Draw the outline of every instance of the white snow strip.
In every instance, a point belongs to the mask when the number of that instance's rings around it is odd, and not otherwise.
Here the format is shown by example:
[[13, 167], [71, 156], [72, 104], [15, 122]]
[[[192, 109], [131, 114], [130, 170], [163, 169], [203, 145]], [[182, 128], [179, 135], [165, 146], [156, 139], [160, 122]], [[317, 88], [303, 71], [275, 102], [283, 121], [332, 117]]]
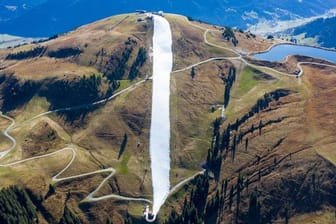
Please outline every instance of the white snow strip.
[[150, 151], [152, 175], [153, 197], [153, 215], [156, 216], [156, 215], [168, 196], [170, 188], [169, 174], [170, 170], [170, 111], [169, 107], [170, 103], [170, 74], [172, 70], [173, 59], [172, 50], [172, 36], [170, 26], [167, 20], [160, 16], [154, 16], [153, 56], [153, 82], [152, 105], [151, 125], [150, 134]]

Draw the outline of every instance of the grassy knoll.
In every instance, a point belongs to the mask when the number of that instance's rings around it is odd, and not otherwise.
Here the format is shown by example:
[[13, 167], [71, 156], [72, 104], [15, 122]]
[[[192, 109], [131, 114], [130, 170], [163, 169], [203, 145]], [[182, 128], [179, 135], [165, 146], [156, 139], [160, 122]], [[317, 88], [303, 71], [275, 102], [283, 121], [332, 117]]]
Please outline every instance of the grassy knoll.
[[118, 169], [121, 174], [127, 174], [128, 170], [128, 163], [130, 159], [131, 155], [129, 153], [125, 153], [122, 157], [121, 159], [120, 166]]
[[239, 82], [239, 86], [237, 90], [237, 94], [242, 95], [247, 93], [254, 87], [258, 84], [258, 80], [255, 79], [253, 70], [249, 67], [246, 67], [241, 73], [240, 77], [241, 77]]
[[256, 36], [252, 35], [248, 32], [240, 32], [236, 30], [233, 32], [238, 42], [235, 48], [231, 41], [228, 41], [224, 39], [223, 34], [222, 36], [224, 28], [220, 29], [212, 27], [208, 33], [207, 34], [207, 40], [211, 43], [224, 47], [229, 47], [239, 51], [240, 50], [244, 51], [245, 52], [253, 52], [264, 51], [269, 48], [272, 44], [276, 43], [279, 40], [266, 40], [260, 36]]
[[120, 90], [124, 89], [128, 87], [132, 84], [129, 80], [120, 80], [120, 86], [118, 90]]
[[205, 30], [198, 27], [193, 26], [185, 17], [173, 15], [167, 15], [166, 17], [170, 23], [172, 31], [173, 39], [173, 46], [174, 60], [173, 70], [180, 69], [203, 60], [213, 57], [220, 56], [236, 56], [232, 52], [222, 49], [210, 46], [205, 44], [203, 35]]
[[238, 86], [236, 90], [236, 94], [238, 94], [238, 96], [242, 96], [246, 94], [255, 87], [260, 84], [265, 84], [267, 85], [276, 83], [278, 80], [278, 78], [268, 74], [249, 66], [247, 66], [241, 71], [240, 75], [239, 82]]

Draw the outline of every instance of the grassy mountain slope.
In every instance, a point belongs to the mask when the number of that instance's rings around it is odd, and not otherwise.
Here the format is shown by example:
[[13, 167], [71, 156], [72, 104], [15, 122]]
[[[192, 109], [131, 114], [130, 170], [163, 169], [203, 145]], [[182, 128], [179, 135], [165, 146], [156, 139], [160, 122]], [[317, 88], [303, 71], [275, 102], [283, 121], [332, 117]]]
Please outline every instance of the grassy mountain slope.
[[[19, 16], [15, 18], [11, 17], [12, 12], [5, 9], [3, 10], [5, 18], [12, 18], [11, 20], [0, 22], [0, 28], [1, 32], [14, 35], [34, 37], [41, 37], [51, 36], [55, 34], [66, 32], [76, 27], [110, 15], [133, 12], [138, 9], [153, 10], [157, 11], [161, 10], [172, 13], [177, 13], [192, 17], [200, 20], [216, 24], [237, 27], [244, 29], [261, 21], [278, 21], [309, 17], [323, 14], [327, 11], [336, 7], [336, 3], [332, 0], [325, 0], [322, 5], [320, 0], [301, 1], [293, 0], [278, 1], [274, 0], [268, 1], [261, 1], [255, 0], [247, 2], [212, 0], [206, 2], [199, 0], [190, 1], [186, 0], [173, 1], [169, 0], [152, 2], [148, 0], [132, 1], [121, 1], [113, 2], [106, 0], [101, 0], [97, 2], [86, 0], [48, 0], [29, 10], [22, 10], [26, 13], [20, 13], [21, 6], [20, 5], [21, 1], [11, 1], [11, 5], [17, 6]], [[37, 1], [26, 0], [27, 7], [34, 4], [29, 4]], [[30, 29], [31, 25], [35, 29]], [[8, 3], [5, 0], [4, 4]]]
[[[157, 223], [186, 223], [188, 218], [203, 220], [207, 223], [225, 223], [237, 220], [242, 223], [247, 223], [257, 214], [262, 223], [289, 220], [294, 223], [304, 223], [312, 217], [320, 220], [335, 221], [329, 216], [335, 206], [335, 156], [333, 150], [334, 142], [334, 101], [335, 69], [319, 66], [304, 65], [304, 77], [298, 79], [284, 76], [270, 70], [248, 66], [239, 60], [215, 60], [172, 74], [171, 82], [171, 181], [173, 185], [195, 174], [204, 168], [208, 168], [208, 175], [201, 175], [177, 190], [164, 205], [158, 217]], [[60, 177], [65, 177], [112, 167], [116, 169], [116, 174], [107, 181], [95, 196], [103, 196], [113, 193], [124, 196], [151, 199], [152, 194], [149, 152], [148, 148], [151, 106], [151, 79], [112, 99], [94, 107], [85, 106], [73, 111], [63, 111], [28, 120], [34, 116], [50, 109], [86, 104], [106, 97], [151, 76], [150, 52], [152, 33], [152, 21], [136, 22], [138, 15], [127, 14], [109, 18], [87, 25], [48, 41], [0, 51], [1, 68], [0, 75], [1, 110], [15, 119], [17, 126], [9, 132], [17, 140], [18, 146], [0, 163], [5, 163], [57, 151], [73, 144], [76, 155], [72, 164]], [[29, 189], [41, 223], [57, 223], [66, 219], [79, 220], [83, 223], [104, 223], [109, 219], [115, 223], [143, 223], [142, 213], [145, 203], [111, 199], [94, 202], [81, 201], [108, 176], [108, 172], [81, 177], [55, 183], [50, 179], [71, 161], [73, 155], [70, 149], [47, 157], [8, 167], [0, 167], [1, 189], [14, 184]], [[225, 39], [222, 34], [227, 29], [193, 21], [189, 21], [184, 17], [170, 14], [166, 16], [171, 26], [173, 35], [174, 70], [182, 69], [210, 57], [237, 56], [230, 49], [252, 52], [265, 50], [279, 40], [265, 40], [245, 32], [232, 31], [238, 42], [234, 45], [231, 38]], [[285, 63], [273, 63], [250, 61], [291, 73], [295, 71], [297, 62], [309, 60], [303, 57], [290, 57]], [[225, 99], [225, 92], [229, 92], [229, 100], [224, 119], [218, 119]], [[259, 209], [248, 209], [253, 195], [259, 203]], [[11, 123], [6, 119], [0, 118], [0, 126], [3, 131]], [[1, 136], [1, 149], [10, 146], [8, 138]], [[146, 61], [139, 63], [142, 53], [145, 49]]]
[[[89, 103], [110, 96], [115, 91], [123, 89], [151, 74], [148, 52], [146, 51], [147, 63], [134, 65], [141, 48], [149, 50], [152, 33], [151, 22], [137, 23], [135, 15], [123, 15], [104, 20], [78, 29], [68, 34], [46, 42], [2, 51], [1, 56], [3, 60], [1, 74], [1, 101], [2, 111], [6, 111], [19, 123], [47, 110]], [[76, 158], [71, 166], [61, 176], [65, 177], [93, 171], [108, 167], [114, 167], [118, 173], [106, 183], [96, 196], [115, 193], [127, 196], [151, 198], [151, 189], [150, 168], [148, 164], [148, 135], [151, 95], [151, 85], [149, 81], [140, 88], [136, 89], [100, 106], [85, 107], [36, 119], [10, 132], [19, 141], [16, 150], [2, 162], [12, 161], [58, 151], [71, 143], [75, 146]], [[83, 211], [91, 210], [91, 206], [78, 204], [109, 174], [104, 173], [55, 184], [56, 192], [43, 200], [41, 205], [47, 212], [43, 212], [44, 219], [48, 222], [59, 222], [66, 202], [84, 223], [91, 218], [84, 215]], [[16, 184], [28, 187], [43, 198], [47, 195], [50, 178], [65, 167], [72, 157], [71, 152], [67, 151], [40, 160], [2, 169], [1, 175], [15, 174], [3, 181], [1, 187]], [[116, 215], [116, 220], [122, 220], [118, 210], [125, 211], [124, 206], [117, 201], [113, 204], [110, 200], [99, 203], [104, 207], [111, 208], [117, 205], [118, 209], [107, 209], [105, 213], [98, 211], [95, 205], [92, 209], [96, 220], [103, 223], [107, 217]], [[51, 57], [49, 52], [60, 52], [60, 49], [80, 49], [81, 53], [63, 57], [64, 51], [58, 57]], [[44, 50], [36, 55], [18, 60], [4, 59], [10, 55], [28, 55], [21, 52], [35, 52], [37, 47]], [[124, 133], [129, 137], [124, 152], [118, 157]], [[129, 211], [134, 215], [139, 215], [142, 207], [141, 203], [134, 203], [135, 212]], [[129, 73], [135, 69], [138, 75], [130, 79]], [[3, 120], [2, 128], [8, 125], [8, 121]], [[123, 52], [129, 52], [126, 56]], [[30, 170], [27, 175], [28, 166]]]
[[[214, 223], [215, 221], [228, 222], [235, 221], [238, 207], [238, 221], [248, 223], [248, 207], [250, 194], [256, 189], [261, 208], [260, 213], [261, 223], [285, 219], [287, 212], [290, 220], [298, 214], [306, 213], [308, 217], [315, 217], [313, 211], [322, 211], [328, 214], [334, 205], [333, 184], [335, 168], [330, 161], [334, 161], [330, 146], [331, 139], [324, 139], [334, 131], [331, 126], [322, 129], [327, 131], [319, 135], [322, 126], [312, 125], [314, 119], [318, 123], [327, 118], [324, 114], [333, 107], [328, 98], [331, 88], [319, 86], [332, 84], [334, 69], [306, 66], [303, 80], [295, 80], [268, 71], [257, 70], [236, 61], [223, 61], [212, 62], [194, 67], [194, 78], [191, 69], [174, 74], [172, 80], [172, 114], [173, 130], [179, 130], [172, 136], [172, 159], [176, 168], [172, 170], [172, 177], [177, 183], [181, 176], [188, 176], [188, 170], [201, 170], [206, 164], [208, 149], [212, 154], [216, 144], [216, 137], [221, 142], [228, 124], [232, 125], [250, 111], [260, 98], [266, 93], [277, 92], [280, 88], [289, 92], [278, 100], [273, 100], [268, 107], [255, 114], [237, 126], [237, 130], [231, 130], [229, 147], [220, 152], [221, 164], [212, 175], [215, 179], [219, 172], [218, 180], [210, 180], [207, 199], [200, 203], [201, 194], [193, 197], [193, 192], [205, 186], [194, 182], [186, 186], [168, 200], [167, 208], [161, 212], [164, 217], [178, 217], [182, 212], [182, 217], [193, 217], [192, 212], [198, 213], [206, 223]], [[211, 139], [214, 130], [212, 123], [219, 115], [230, 67], [235, 67], [237, 77], [232, 89], [229, 106], [226, 111], [227, 120], [220, 124], [219, 135]], [[172, 19], [175, 43], [185, 39], [192, 41], [198, 36], [190, 32], [178, 32], [181, 25], [175, 26]], [[251, 51], [250, 46], [258, 46], [258, 39], [249, 38], [243, 33], [237, 47]], [[176, 47], [175, 56], [188, 54], [188, 58], [178, 58], [176, 64], [192, 59], [198, 52], [188, 52], [181, 45]], [[287, 63], [276, 65], [277, 69], [285, 71], [294, 71], [297, 60], [308, 60], [304, 58], [290, 58]], [[222, 209], [216, 210], [216, 193], [223, 200], [223, 183], [228, 180], [225, 202]], [[207, 34], [208, 39], [221, 46], [230, 46], [230, 44], [220, 39], [220, 35], [213, 31]], [[236, 186], [238, 174], [244, 178], [244, 186], [240, 193], [239, 205], [236, 204]], [[318, 104], [322, 98], [326, 101], [318, 112], [310, 104]], [[187, 223], [187, 218], [176, 219], [167, 223]], [[231, 149], [235, 138], [237, 142], [234, 155]], [[206, 203], [204, 210], [198, 210], [197, 205]], [[230, 200], [229, 193], [232, 185], [234, 194]], [[196, 212], [192, 207], [193, 201], [199, 201], [195, 204]], [[326, 89], [326, 95], [317, 89]], [[177, 212], [174, 216], [166, 210]], [[191, 204], [191, 208], [185, 204], [185, 200]], [[267, 42], [260, 45], [267, 48]], [[321, 182], [315, 183], [317, 176]], [[318, 117], [311, 117], [312, 112]], [[321, 153], [320, 148], [327, 151]], [[237, 140], [240, 134], [242, 140]], [[186, 47], [189, 51], [194, 48]], [[235, 34], [239, 38], [239, 31]], [[190, 61], [186, 65], [194, 63]]]
[[336, 22], [336, 17], [332, 17], [334, 18], [320, 19], [317, 20], [300, 27], [295, 28], [292, 32], [294, 36], [302, 34], [304, 34], [304, 38], [313, 38], [317, 39], [317, 43], [321, 46], [329, 48], [336, 48], [336, 44], [335, 39], [336, 29], [334, 25]]
[[[264, 93], [283, 88], [290, 90], [290, 94], [273, 102], [265, 109], [255, 114], [244, 122], [231, 132], [229, 147], [222, 149], [219, 143], [221, 163], [218, 181], [211, 180], [208, 195], [206, 200], [209, 211], [204, 208], [204, 220], [208, 223], [214, 223], [215, 221], [230, 222], [237, 219], [244, 223], [250, 223], [248, 215], [249, 201], [250, 196], [255, 190], [260, 206], [259, 216], [262, 223], [278, 220], [284, 220], [286, 216], [295, 223], [306, 223], [294, 217], [298, 214], [307, 213], [305, 217], [316, 218], [316, 213], [309, 212], [320, 211], [326, 214], [333, 211], [335, 197], [333, 193], [335, 189], [332, 183], [335, 179], [334, 154], [332, 150], [333, 141], [330, 137], [334, 131], [332, 125], [333, 119], [329, 109], [334, 107], [329, 97], [333, 94], [333, 88], [327, 87], [335, 81], [330, 74], [336, 74], [334, 70], [327, 69], [323, 71], [315, 67], [306, 66], [304, 78], [299, 82], [293, 82], [283, 77], [276, 77], [264, 79], [258, 77], [260, 73], [256, 73], [246, 68], [238, 73], [238, 81], [235, 85], [231, 97], [231, 101], [227, 110], [228, 120], [221, 124], [219, 137], [221, 142], [228, 125], [234, 125], [237, 119], [241, 119]], [[192, 193], [195, 189], [191, 183], [170, 199], [168, 204], [179, 214], [192, 208], [183, 205], [185, 200], [190, 201], [196, 200], [200, 195], [193, 199]], [[243, 179], [243, 184], [240, 188], [239, 205], [237, 205], [237, 183], [239, 174]], [[189, 158], [196, 159], [199, 151], [188, 150], [193, 156], [182, 159], [186, 164]], [[207, 146], [213, 154], [217, 144], [212, 147], [209, 141]], [[210, 104], [203, 112], [203, 114], [211, 114]], [[195, 114], [194, 123], [201, 124], [198, 120], [199, 115]], [[203, 148], [200, 140], [194, 147]], [[190, 144], [183, 144], [183, 150], [187, 150]], [[170, 223], [187, 222], [183, 218], [176, 222], [172, 221]], [[192, 165], [200, 166], [200, 162], [192, 161]], [[332, 223], [335, 219], [329, 218], [325, 222]], [[216, 201], [223, 201], [223, 205], [216, 205]], [[194, 106], [198, 102], [194, 100], [189, 104]], [[187, 130], [198, 130], [193, 127], [186, 127]], [[231, 186], [233, 187], [233, 196], [229, 194]], [[226, 194], [223, 189], [227, 180]], [[191, 117], [191, 115], [184, 111], [185, 116]], [[181, 129], [181, 135], [188, 131]], [[233, 143], [237, 148], [232, 152]], [[246, 89], [247, 81], [251, 87]], [[242, 139], [237, 138], [244, 132]], [[212, 127], [207, 126], [209, 133]], [[195, 80], [191, 85], [197, 85]], [[198, 76], [196, 80], [202, 80]], [[209, 89], [214, 89], [214, 85]], [[175, 200], [180, 200], [178, 204]]]

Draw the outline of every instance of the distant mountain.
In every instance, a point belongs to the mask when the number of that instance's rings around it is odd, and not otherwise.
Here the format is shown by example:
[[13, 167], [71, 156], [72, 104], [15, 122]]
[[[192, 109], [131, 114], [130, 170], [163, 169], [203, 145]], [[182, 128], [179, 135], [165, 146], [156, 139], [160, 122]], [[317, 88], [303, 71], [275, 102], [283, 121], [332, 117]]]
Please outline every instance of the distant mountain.
[[132, 1], [128, 0], [113, 1], [109, 0], [99, 0], [95, 1], [89, 0], [17, 0], [13, 1], [5, 0], [0, 3], [1, 11], [0, 32], [21, 36], [50, 36], [57, 33], [62, 33], [81, 25], [102, 18], [112, 15], [117, 14], [135, 11], [136, 9], [157, 10], [162, 10], [167, 12], [178, 13], [211, 23], [236, 27], [246, 29], [251, 25], [267, 20], [268, 21], [291, 20], [305, 18], [320, 15], [331, 9], [336, 8], [336, 1], [332, 0], [312, 0], [308, 1], [298, 0], [270, 0], [266, 1], [252, 0], [242, 4], [241, 1], [217, 0], [210, 0], [206, 1], [200, 0], [163, 0], [159, 1], [145, 0]]
[[35, 41], [39, 41], [42, 39], [40, 38], [34, 38], [13, 36], [5, 34], [0, 34], [0, 49], [16, 46], [21, 44], [30, 43]]
[[292, 35], [296, 35], [305, 34], [305, 38], [315, 38], [317, 39], [317, 43], [324, 47], [331, 48], [336, 48], [336, 17], [332, 17], [334, 18], [330, 18], [324, 19], [322, 18], [314, 21], [305, 25], [295, 28], [291, 31]]

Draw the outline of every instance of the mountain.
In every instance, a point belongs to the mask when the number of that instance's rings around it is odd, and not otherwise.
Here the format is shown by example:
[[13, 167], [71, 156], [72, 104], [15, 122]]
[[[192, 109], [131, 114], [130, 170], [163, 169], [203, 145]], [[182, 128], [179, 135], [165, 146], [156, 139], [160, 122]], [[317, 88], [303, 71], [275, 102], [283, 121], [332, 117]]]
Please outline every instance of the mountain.
[[304, 39], [307, 38], [312, 38], [316, 40], [317, 44], [324, 47], [331, 48], [336, 48], [336, 38], [335, 40], [336, 32], [336, 17], [332, 17], [334, 18], [327, 18], [325, 19], [321, 18], [309, 23], [302, 26], [297, 27], [287, 31], [293, 36], [297, 36], [302, 34], [304, 35]]
[[[263, 38], [248, 32], [201, 23], [176, 14], [164, 14], [171, 27], [173, 43], [173, 71], [170, 82], [171, 162], [170, 177], [171, 187], [177, 186], [160, 210], [156, 222], [168, 224], [195, 223], [304, 223], [335, 223], [334, 209], [336, 205], [336, 162], [335, 158], [336, 78], [335, 64], [303, 56], [290, 56], [283, 62], [258, 61], [249, 56], [240, 55], [236, 52], [255, 52], [264, 51], [281, 40]], [[152, 93], [152, 53], [153, 21], [142, 14], [122, 14], [91, 23], [41, 42], [0, 50], [0, 128], [5, 132], [0, 137], [0, 199], [1, 207], [0, 220], [17, 219], [42, 223], [145, 223], [143, 212], [152, 197], [151, 166], [149, 151]], [[299, 61], [304, 72], [301, 77], [296, 77]], [[11, 149], [14, 144], [14, 149], [4, 157], [4, 149]], [[20, 211], [20, 216], [15, 215], [16, 210]]]
[[[286, 20], [301, 19], [320, 15], [326, 13], [328, 10], [336, 8], [336, 2], [332, 0], [314, 0], [308, 1], [294, 0], [276, 1], [278, 0], [263, 1], [253, 0], [243, 4], [239, 1], [235, 1], [211, 0], [207, 1], [195, 0], [191, 1], [187, 0], [171, 0], [153, 1], [147, 0], [131, 1], [127, 0], [119, 1], [97, 0], [99, 1], [79, 0], [43, 0], [37, 1], [21, 0], [1, 3], [3, 15], [0, 24], [0, 28], [1, 32], [13, 35], [35, 37], [50, 36], [68, 31], [76, 27], [95, 20], [116, 14], [132, 12], [138, 9], [153, 10], [159, 10], [186, 15], [196, 19], [216, 24], [246, 29], [251, 25], [264, 21], [272, 21], [274, 22]], [[22, 10], [23, 6], [29, 8]]]
[[[23, 44], [31, 43], [35, 41], [39, 41], [42, 39], [40, 38], [27, 38], [15, 36], [13, 36], [5, 34], [0, 34], [0, 49], [4, 48], [11, 47]], [[41, 38], [44, 39], [46, 38]]]

